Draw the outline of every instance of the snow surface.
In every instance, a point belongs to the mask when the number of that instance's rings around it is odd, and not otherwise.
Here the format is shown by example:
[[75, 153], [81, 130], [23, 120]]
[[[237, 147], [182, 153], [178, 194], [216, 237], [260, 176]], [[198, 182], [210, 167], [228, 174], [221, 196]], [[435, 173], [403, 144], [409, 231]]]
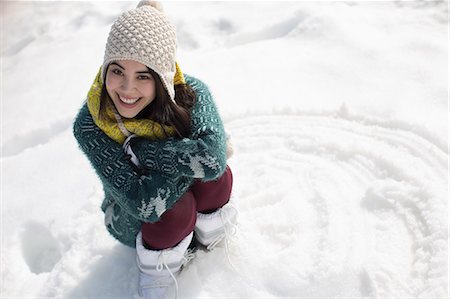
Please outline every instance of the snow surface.
[[[179, 41], [178, 61], [184, 71], [205, 81], [212, 90], [226, 125], [233, 135], [236, 152], [230, 162], [235, 178], [233, 200], [240, 212], [238, 233], [231, 249], [231, 259], [239, 271], [232, 270], [224, 254], [224, 245], [209, 253], [201, 251], [178, 279], [182, 298], [332, 298], [339, 297], [368, 298], [448, 298], [448, 197], [449, 193], [448, 114], [448, 2], [165, 2], [166, 12], [177, 26]], [[1, 298], [138, 298], [135, 251], [120, 244], [109, 236], [103, 224], [101, 185], [72, 135], [72, 122], [102, 61], [104, 48], [110, 25], [123, 10], [136, 6], [136, 2], [1, 2], [2, 31], [1, 64]]]

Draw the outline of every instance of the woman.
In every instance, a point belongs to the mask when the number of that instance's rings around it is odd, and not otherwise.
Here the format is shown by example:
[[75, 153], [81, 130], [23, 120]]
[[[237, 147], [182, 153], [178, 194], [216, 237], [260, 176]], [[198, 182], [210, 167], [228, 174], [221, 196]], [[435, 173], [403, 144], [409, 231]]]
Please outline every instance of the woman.
[[236, 210], [229, 205], [232, 183], [232, 172], [225, 162], [231, 153], [221, 119], [207, 86], [196, 78], [183, 74], [175, 61], [176, 41], [175, 29], [162, 12], [160, 5], [150, 1], [141, 1], [137, 7], [122, 14], [112, 25], [107, 42], [103, 64], [74, 123], [74, 136], [102, 182], [105, 196], [101, 209], [105, 212], [105, 224], [109, 232], [124, 245], [137, 248], [137, 262], [139, 270], [139, 294], [147, 298], [161, 298], [174, 282], [184, 263], [192, 257], [189, 249], [195, 241], [211, 248], [223, 239], [236, 222]]

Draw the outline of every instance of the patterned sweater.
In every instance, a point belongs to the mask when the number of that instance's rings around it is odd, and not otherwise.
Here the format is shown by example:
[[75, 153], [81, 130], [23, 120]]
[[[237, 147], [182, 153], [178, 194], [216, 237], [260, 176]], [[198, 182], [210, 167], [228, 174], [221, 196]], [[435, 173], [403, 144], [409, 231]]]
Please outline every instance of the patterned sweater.
[[172, 137], [162, 140], [153, 140], [140, 138], [134, 143], [132, 148], [141, 163], [148, 170], [140, 173], [122, 149], [122, 145], [109, 138], [94, 122], [85, 102], [80, 110], [73, 124], [73, 133], [78, 142], [81, 149], [87, 157], [102, 182], [105, 197], [101, 207], [105, 215], [105, 224], [109, 232], [122, 243], [131, 247], [135, 247], [135, 238], [143, 222], [154, 222], [158, 221], [162, 213], [173, 206], [187, 190], [196, 178], [205, 181], [213, 180], [221, 176], [225, 170], [226, 164], [226, 151], [225, 134], [223, 124], [213, 99], [206, 85], [196, 78], [185, 75], [186, 81], [196, 92], [196, 102], [193, 108], [191, 121], [192, 131], [190, 138], [178, 138]]

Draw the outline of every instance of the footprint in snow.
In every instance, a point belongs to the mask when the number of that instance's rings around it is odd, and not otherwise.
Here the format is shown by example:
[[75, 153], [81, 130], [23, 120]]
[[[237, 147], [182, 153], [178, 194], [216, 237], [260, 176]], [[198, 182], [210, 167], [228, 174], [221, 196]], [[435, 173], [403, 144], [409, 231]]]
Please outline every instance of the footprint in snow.
[[53, 236], [48, 228], [42, 224], [36, 221], [28, 221], [25, 225], [20, 237], [22, 253], [23, 257], [31, 272], [38, 274], [46, 272], [50, 272], [62, 257], [57, 240]]

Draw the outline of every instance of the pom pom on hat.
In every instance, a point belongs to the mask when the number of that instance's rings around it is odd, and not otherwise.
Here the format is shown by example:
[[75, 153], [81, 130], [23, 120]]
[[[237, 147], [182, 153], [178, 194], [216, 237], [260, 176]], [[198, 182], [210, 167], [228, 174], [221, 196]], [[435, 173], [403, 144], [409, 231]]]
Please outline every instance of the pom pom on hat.
[[143, 0], [138, 3], [137, 8], [144, 6], [150, 6], [156, 9], [161, 12], [163, 12], [163, 6], [161, 2], [159, 1]]

